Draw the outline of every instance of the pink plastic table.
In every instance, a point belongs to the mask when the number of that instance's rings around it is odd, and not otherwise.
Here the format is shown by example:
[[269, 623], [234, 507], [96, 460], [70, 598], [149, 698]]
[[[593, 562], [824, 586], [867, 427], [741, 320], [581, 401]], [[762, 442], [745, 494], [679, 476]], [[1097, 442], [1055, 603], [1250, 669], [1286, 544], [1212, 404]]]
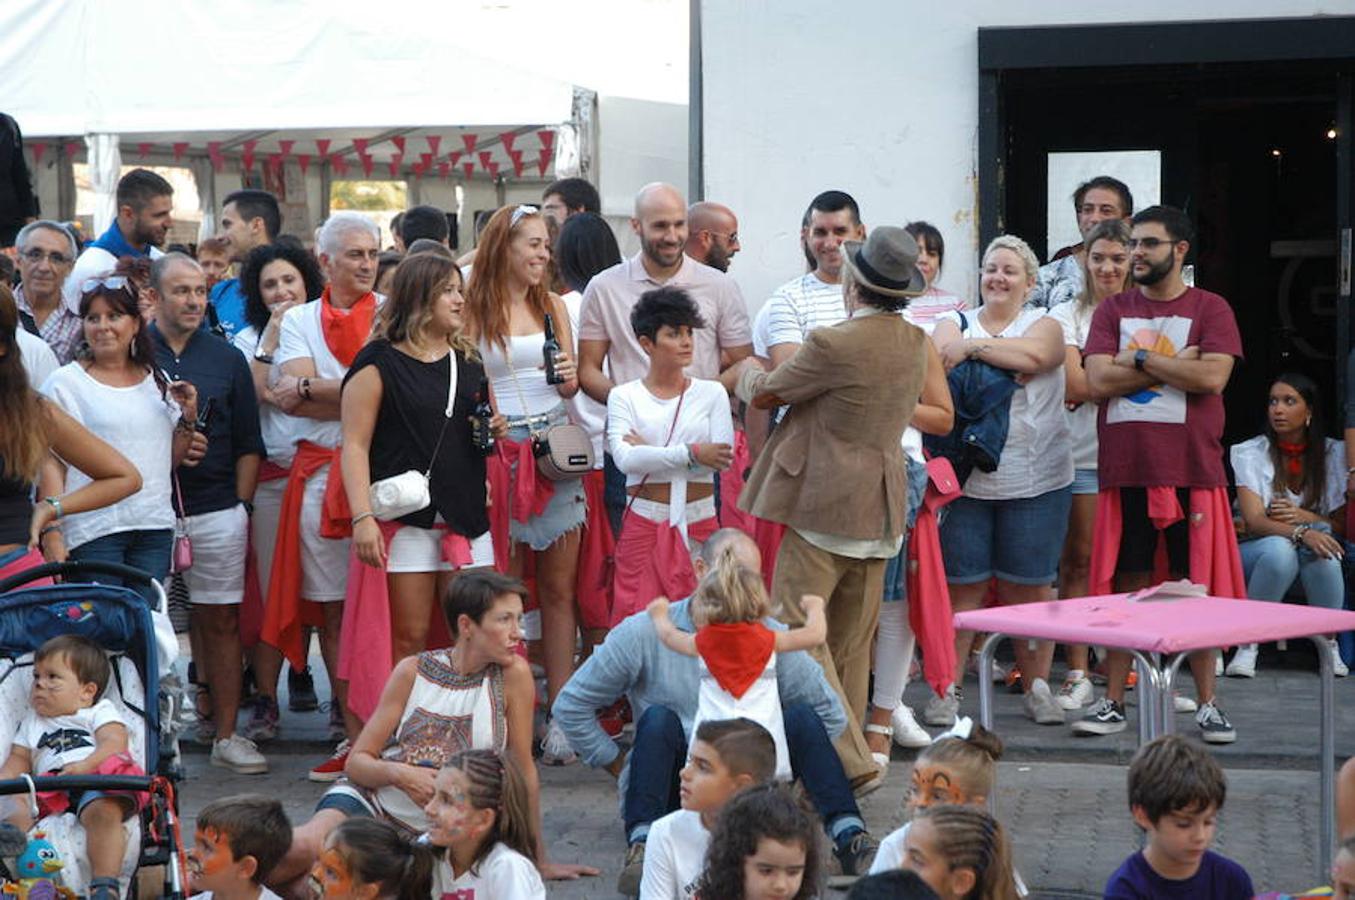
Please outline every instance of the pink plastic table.
[[985, 727], [992, 728], [994, 694], [990, 671], [997, 644], [1005, 637], [1100, 645], [1131, 652], [1140, 669], [1140, 743], [1171, 731], [1172, 714], [1171, 689], [1177, 672], [1190, 651], [1306, 637], [1317, 645], [1320, 668], [1320, 781], [1321, 799], [1319, 876], [1324, 877], [1329, 871], [1335, 836], [1334, 773], [1335, 746], [1332, 662], [1323, 635], [1355, 629], [1355, 612], [1227, 598], [1203, 597], [1132, 601], [1127, 593], [994, 608], [958, 613], [954, 617], [955, 628], [991, 633], [980, 653], [980, 718]]

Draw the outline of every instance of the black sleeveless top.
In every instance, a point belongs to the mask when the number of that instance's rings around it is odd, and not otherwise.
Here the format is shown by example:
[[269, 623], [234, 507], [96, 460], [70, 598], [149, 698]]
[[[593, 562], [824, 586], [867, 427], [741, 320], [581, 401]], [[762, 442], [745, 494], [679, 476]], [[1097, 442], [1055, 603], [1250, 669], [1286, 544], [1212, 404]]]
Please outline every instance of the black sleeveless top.
[[[0, 545], [27, 545], [33, 509], [31, 484], [0, 475]], [[0, 473], [4, 470], [4, 459], [0, 456]]]
[[370, 446], [369, 463], [372, 483], [413, 469], [426, 472], [444, 422], [451, 362], [454, 358], [459, 370], [453, 413], [432, 466], [430, 481], [431, 506], [398, 519], [402, 524], [431, 529], [438, 513], [455, 532], [472, 539], [488, 531], [485, 458], [473, 447], [469, 418], [485, 371], [480, 363], [467, 360], [459, 350], [434, 363], [424, 363], [397, 350], [386, 339], [376, 339], [361, 349], [345, 377], [345, 382], [368, 365], [375, 366], [382, 380], [382, 399]]

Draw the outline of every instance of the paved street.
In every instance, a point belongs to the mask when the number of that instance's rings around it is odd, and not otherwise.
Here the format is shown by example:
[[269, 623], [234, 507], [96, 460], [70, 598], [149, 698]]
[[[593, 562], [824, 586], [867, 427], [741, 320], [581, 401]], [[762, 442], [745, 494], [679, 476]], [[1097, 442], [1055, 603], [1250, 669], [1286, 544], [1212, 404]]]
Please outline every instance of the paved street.
[[[1000, 771], [996, 813], [1014, 836], [1018, 868], [1038, 897], [1096, 895], [1119, 862], [1137, 847], [1137, 837], [1126, 807], [1124, 765], [1133, 750], [1135, 736], [1132, 705], [1130, 727], [1123, 735], [1096, 739], [1073, 738], [1066, 729], [1035, 726], [1022, 716], [1018, 697], [999, 690], [997, 727], [1010, 749]], [[1247, 866], [1258, 890], [1305, 889], [1317, 883], [1316, 679], [1308, 648], [1293, 645], [1286, 655], [1264, 652], [1256, 680], [1221, 680], [1220, 698], [1239, 731], [1238, 743], [1218, 750], [1229, 777], [1229, 795], [1216, 848]], [[613, 781], [604, 773], [573, 766], [542, 769], [545, 827], [552, 856], [557, 860], [587, 862], [604, 869], [601, 878], [552, 886], [551, 895], [563, 898], [611, 898], [623, 851]], [[323, 714], [283, 714], [283, 739], [268, 747], [273, 773], [262, 777], [237, 776], [209, 767], [200, 746], [185, 744], [189, 779], [182, 789], [184, 813], [188, 821], [208, 799], [237, 791], [263, 791], [282, 798], [295, 822], [304, 821], [324, 788], [306, 781], [306, 770], [326, 752]], [[879, 838], [902, 822], [901, 806], [911, 753], [897, 751], [885, 786], [861, 804], [870, 828]], [[1355, 720], [1348, 707], [1355, 681], [1338, 681], [1338, 751], [1355, 745]], [[925, 701], [925, 687], [911, 685], [906, 698], [919, 710]], [[970, 679], [963, 711], [976, 713], [977, 685]], [[1194, 735], [1193, 719], [1183, 714], [1176, 719], [1179, 732]]]

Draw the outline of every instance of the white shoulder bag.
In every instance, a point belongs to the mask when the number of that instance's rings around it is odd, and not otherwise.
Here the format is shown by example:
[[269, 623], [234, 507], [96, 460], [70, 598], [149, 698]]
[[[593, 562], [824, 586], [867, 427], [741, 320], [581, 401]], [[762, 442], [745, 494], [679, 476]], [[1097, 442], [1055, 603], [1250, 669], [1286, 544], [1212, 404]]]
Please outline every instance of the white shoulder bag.
[[450, 374], [445, 418], [426, 471], [411, 469], [397, 475], [385, 478], [371, 484], [369, 490], [370, 507], [374, 516], [382, 520], [391, 521], [426, 508], [432, 503], [429, 486], [432, 468], [452, 415], [458, 378], [458, 363], [455, 351], [449, 352]]

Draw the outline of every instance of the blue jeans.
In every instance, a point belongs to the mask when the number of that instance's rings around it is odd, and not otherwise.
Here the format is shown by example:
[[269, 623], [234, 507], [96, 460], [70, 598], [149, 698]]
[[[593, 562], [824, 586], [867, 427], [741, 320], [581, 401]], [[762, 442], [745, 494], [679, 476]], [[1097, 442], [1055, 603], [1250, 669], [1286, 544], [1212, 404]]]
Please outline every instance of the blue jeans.
[[[168, 577], [173, 541], [173, 529], [119, 531], [84, 543], [70, 551], [70, 557], [77, 560], [97, 561], [119, 563], [141, 570], [163, 584]], [[156, 599], [149, 586], [141, 585], [136, 588], [149, 602], [154, 603]], [[100, 583], [122, 585], [121, 579], [108, 575], [98, 575], [97, 579]]]
[[[687, 760], [688, 742], [678, 715], [664, 706], [649, 706], [635, 724], [635, 735], [629, 758], [629, 778], [622, 804], [625, 832], [628, 843], [644, 839], [652, 822], [679, 808], [679, 773]], [[783, 719], [793, 776], [800, 780], [834, 841], [840, 843], [865, 827], [860, 812], [834, 746], [816, 713], [807, 704], [792, 704], [783, 708]]]
[[[1296, 580], [1300, 581], [1309, 604], [1330, 609], [1342, 609], [1344, 602], [1344, 584], [1341, 559], [1322, 559], [1305, 546], [1295, 548], [1287, 537], [1267, 536], [1239, 542], [1239, 550], [1246, 580], [1248, 598], [1281, 603], [1285, 595]], [[1330, 532], [1329, 526], [1318, 524], [1313, 529]]]

